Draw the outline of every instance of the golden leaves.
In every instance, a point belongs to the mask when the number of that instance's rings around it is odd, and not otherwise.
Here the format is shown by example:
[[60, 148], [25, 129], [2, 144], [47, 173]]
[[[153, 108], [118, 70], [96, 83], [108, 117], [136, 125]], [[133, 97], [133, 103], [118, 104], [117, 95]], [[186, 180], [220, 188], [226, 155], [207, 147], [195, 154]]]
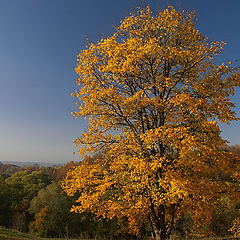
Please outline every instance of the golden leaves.
[[65, 191], [71, 196], [79, 192], [80, 196], [72, 210], [76, 212], [89, 211], [104, 217], [127, 217], [133, 230], [137, 232], [139, 227], [154, 210], [157, 218], [160, 206], [165, 209], [167, 221], [169, 220], [175, 205], [178, 210], [177, 215], [186, 208], [191, 208], [197, 219], [203, 210], [208, 216], [223, 192], [233, 198], [238, 195], [235, 182], [240, 180], [233, 162], [239, 163], [239, 159], [226, 152], [220, 152], [218, 147], [226, 142], [221, 137], [217, 121], [227, 122], [238, 119], [232, 109], [233, 105], [230, 98], [236, 86], [240, 86], [239, 69], [232, 67], [231, 62], [219, 66], [214, 63], [213, 57], [221, 53], [224, 43], [220, 42], [211, 42], [195, 28], [194, 15], [176, 11], [172, 6], [154, 15], [148, 7], [124, 19], [111, 37], [102, 40], [95, 44], [91, 44], [78, 55], [76, 71], [79, 76], [77, 83], [78, 89], [73, 95], [77, 100], [77, 110], [72, 114], [77, 118], [82, 116], [89, 117], [89, 128], [75, 142], [81, 154], [93, 154], [103, 150], [103, 156], [86, 160], [69, 172], [63, 184]]

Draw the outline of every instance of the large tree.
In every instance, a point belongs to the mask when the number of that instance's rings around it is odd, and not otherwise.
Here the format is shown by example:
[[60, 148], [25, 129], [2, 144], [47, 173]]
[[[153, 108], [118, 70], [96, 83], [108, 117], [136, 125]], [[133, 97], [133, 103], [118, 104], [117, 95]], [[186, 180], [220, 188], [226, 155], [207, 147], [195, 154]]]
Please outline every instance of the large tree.
[[92, 211], [99, 216], [113, 218], [128, 218], [130, 230], [137, 232], [142, 223], [148, 221], [151, 227], [153, 238], [163, 240], [169, 238], [175, 222], [184, 211], [191, 211], [192, 216], [197, 220], [196, 229], [203, 219], [207, 220], [223, 195], [233, 200], [238, 196], [239, 160], [234, 154], [218, 149], [226, 142], [221, 138], [218, 122], [228, 123], [233, 120], [237, 121], [230, 98], [234, 93], [234, 87], [239, 86], [240, 80], [238, 69], [233, 67], [231, 62], [218, 65], [214, 62], [214, 56], [221, 53], [224, 43], [220, 42], [211, 42], [195, 28], [194, 14], [176, 11], [172, 6], [154, 15], [148, 7], [131, 14], [124, 19], [113, 35], [94, 44], [90, 44], [78, 56], [76, 71], [79, 75], [77, 82], [78, 90], [73, 94], [77, 99], [78, 110], [72, 114], [76, 117], [86, 116], [89, 120], [89, 128], [75, 142], [81, 154], [92, 154], [102, 149], [104, 153], [99, 162], [84, 162], [69, 172], [63, 185], [69, 195], [80, 194], [76, 206], [71, 207], [74, 212]]

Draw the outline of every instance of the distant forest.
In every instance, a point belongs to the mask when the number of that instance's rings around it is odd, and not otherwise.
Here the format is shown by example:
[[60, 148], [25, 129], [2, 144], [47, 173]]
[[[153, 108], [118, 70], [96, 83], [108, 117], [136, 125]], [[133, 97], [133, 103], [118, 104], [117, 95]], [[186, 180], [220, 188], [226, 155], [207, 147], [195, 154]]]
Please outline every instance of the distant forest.
[[77, 214], [71, 213], [70, 210], [76, 199], [68, 197], [63, 191], [61, 187], [61, 182], [64, 178], [68, 170], [81, 163], [70, 162], [62, 166], [43, 167], [37, 164], [26, 166], [18, 166], [14, 164], [5, 164], [0, 161], [0, 226], [15, 229], [22, 232], [29, 232], [41, 237], [97, 237], [109, 239], [116, 235], [119, 238], [136, 239], [136, 237], [129, 235], [122, 225], [117, 223], [117, 220], [98, 219], [93, 215], [89, 213]]

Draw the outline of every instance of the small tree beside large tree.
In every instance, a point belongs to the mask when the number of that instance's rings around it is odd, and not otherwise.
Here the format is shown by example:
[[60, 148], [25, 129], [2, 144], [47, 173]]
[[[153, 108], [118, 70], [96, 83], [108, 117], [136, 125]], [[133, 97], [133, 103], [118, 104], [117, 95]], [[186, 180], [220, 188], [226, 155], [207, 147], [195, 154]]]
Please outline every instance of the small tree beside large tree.
[[80, 196], [71, 210], [77, 212], [90, 211], [101, 217], [114, 218], [128, 218], [130, 230], [137, 234], [142, 223], [148, 221], [151, 228], [153, 238], [157, 240], [169, 239], [175, 222], [183, 212], [190, 212], [195, 220], [195, 228], [200, 229], [201, 222], [210, 219], [212, 211], [217, 207], [223, 195], [231, 200], [237, 199], [239, 195], [239, 159], [235, 154], [218, 149], [226, 142], [221, 138], [218, 122], [228, 123], [233, 120], [237, 120], [230, 97], [234, 94], [234, 88], [240, 85], [240, 76], [237, 68], [232, 67], [230, 62], [217, 65], [212, 58], [221, 53], [224, 43], [220, 42], [211, 42], [195, 28], [194, 13], [177, 12], [172, 6], [154, 15], [148, 7], [125, 18], [112, 36], [90, 45], [78, 55], [76, 71], [79, 75], [77, 82], [78, 90], [73, 94], [77, 99], [78, 110], [73, 113], [76, 118], [84, 116], [89, 118], [89, 128], [75, 142], [81, 154], [93, 154], [102, 149], [101, 161], [83, 162], [68, 173], [63, 186], [68, 195], [80, 194]]

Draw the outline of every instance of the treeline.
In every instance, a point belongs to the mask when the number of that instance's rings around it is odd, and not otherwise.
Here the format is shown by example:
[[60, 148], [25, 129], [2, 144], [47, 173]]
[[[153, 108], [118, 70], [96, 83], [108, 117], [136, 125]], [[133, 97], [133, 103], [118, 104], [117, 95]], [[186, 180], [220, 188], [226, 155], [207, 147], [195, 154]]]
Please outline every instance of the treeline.
[[103, 219], [98, 219], [90, 213], [75, 214], [70, 212], [71, 207], [77, 199], [68, 197], [63, 191], [61, 187], [61, 181], [64, 177], [67, 171], [79, 163], [70, 162], [62, 167], [41, 167], [39, 168], [35, 166], [23, 167], [0, 163], [0, 225], [18, 230], [22, 232], [26, 232], [33, 233], [42, 237], [78, 237], [91, 238], [99, 236], [102, 239], [120, 238], [135, 239], [135, 237], [128, 234], [123, 225], [118, 224], [116, 219], [109, 220]]
[[[83, 237], [88, 238], [98, 237], [102, 239], [137, 239], [137, 237], [128, 233], [127, 222], [123, 220], [120, 222], [116, 219], [100, 219], [89, 213], [76, 214], [69, 211], [74, 203], [78, 196], [68, 197], [63, 191], [61, 187], [61, 183], [69, 169], [81, 163], [68, 162], [64, 167], [21, 167], [10, 165], [0, 163], [0, 225], [10, 228], [16, 229], [23, 232], [30, 232], [42, 237]], [[240, 204], [230, 205], [228, 199], [223, 196], [222, 201], [222, 205], [214, 212], [213, 217], [208, 224], [203, 225], [207, 232], [211, 232], [217, 236], [225, 236], [229, 235], [229, 230], [234, 219], [240, 218]], [[187, 211], [175, 225], [174, 235], [182, 239], [186, 238], [191, 235], [193, 226], [191, 217]], [[150, 236], [150, 227], [146, 224], [140, 232], [141, 240]], [[226, 147], [227, 150], [235, 153], [240, 154], [240, 146], [236, 146]], [[94, 161], [94, 157], [83, 160], [90, 163]]]

